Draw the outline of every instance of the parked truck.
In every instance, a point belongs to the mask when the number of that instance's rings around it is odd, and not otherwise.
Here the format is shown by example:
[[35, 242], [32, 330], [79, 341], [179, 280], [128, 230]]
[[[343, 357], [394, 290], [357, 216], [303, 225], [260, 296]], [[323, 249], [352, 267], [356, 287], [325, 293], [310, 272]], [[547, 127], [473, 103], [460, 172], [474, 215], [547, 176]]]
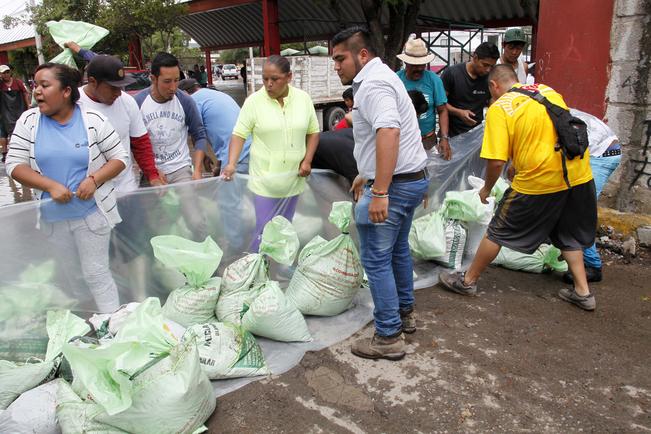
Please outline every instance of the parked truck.
[[[291, 84], [295, 87], [303, 90], [311, 96], [314, 104], [322, 131], [330, 130], [343, 118], [346, 112], [346, 108], [341, 95], [347, 87], [343, 85], [334, 69], [334, 62], [330, 57], [320, 56], [292, 56], [288, 57], [293, 75]], [[263, 86], [262, 79], [262, 71], [265, 58], [259, 57], [247, 59], [247, 96]]]

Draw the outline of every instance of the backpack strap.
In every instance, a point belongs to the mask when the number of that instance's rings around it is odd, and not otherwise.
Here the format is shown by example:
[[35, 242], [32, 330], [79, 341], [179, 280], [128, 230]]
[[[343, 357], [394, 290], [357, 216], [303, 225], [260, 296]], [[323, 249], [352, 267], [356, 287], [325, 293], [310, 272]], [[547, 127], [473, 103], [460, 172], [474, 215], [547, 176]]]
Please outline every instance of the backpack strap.
[[[558, 118], [567, 110], [557, 105], [552, 103], [538, 91], [530, 91], [517, 87], [513, 87], [507, 92], [516, 92], [528, 96], [544, 106], [548, 112]], [[564, 180], [569, 189], [571, 188], [567, 168], [565, 150], [561, 147], [555, 151], [560, 151], [562, 159], [562, 168]]]

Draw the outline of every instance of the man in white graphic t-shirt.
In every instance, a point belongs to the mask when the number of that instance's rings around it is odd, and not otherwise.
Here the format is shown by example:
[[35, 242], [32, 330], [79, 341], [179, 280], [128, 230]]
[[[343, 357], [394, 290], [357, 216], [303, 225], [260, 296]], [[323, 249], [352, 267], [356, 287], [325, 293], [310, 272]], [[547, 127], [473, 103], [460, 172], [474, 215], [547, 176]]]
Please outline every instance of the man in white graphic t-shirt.
[[176, 57], [168, 53], [159, 53], [154, 59], [151, 66], [151, 75], [152, 85], [135, 96], [136, 101], [140, 107], [140, 112], [152, 142], [156, 165], [165, 175], [169, 183], [189, 181], [193, 179], [192, 161], [187, 143], [188, 133], [192, 138], [197, 151], [195, 157], [195, 169], [200, 175], [201, 167], [201, 162], [198, 157], [203, 158], [207, 143], [206, 134], [201, 117], [192, 98], [184, 92], [178, 89], [178, 84], [180, 77], [179, 63]]
[[[151, 75], [152, 85], [135, 96], [135, 100], [140, 107], [140, 112], [151, 139], [156, 165], [160, 171], [164, 173], [168, 183], [188, 182], [201, 177], [202, 163], [208, 143], [202, 119], [194, 101], [188, 94], [178, 89], [180, 74], [179, 61], [170, 53], [159, 53], [154, 59], [151, 66]], [[190, 186], [176, 189], [180, 196], [183, 216], [196, 241], [203, 240], [207, 234], [207, 227], [204, 214], [199, 207], [195, 190]], [[188, 133], [195, 144], [194, 172], [188, 144]]]

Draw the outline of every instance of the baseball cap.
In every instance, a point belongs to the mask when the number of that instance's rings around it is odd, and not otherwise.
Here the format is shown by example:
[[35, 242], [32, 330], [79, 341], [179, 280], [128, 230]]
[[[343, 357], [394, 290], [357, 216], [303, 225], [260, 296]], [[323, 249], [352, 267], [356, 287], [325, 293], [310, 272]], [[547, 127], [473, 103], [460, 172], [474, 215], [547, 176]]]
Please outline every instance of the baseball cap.
[[136, 81], [133, 77], [126, 76], [123, 63], [117, 58], [109, 55], [97, 55], [92, 58], [87, 67], [86, 71], [88, 78], [92, 77], [101, 82], [107, 82], [110, 86], [123, 87], [133, 83]]
[[0, 65], [0, 73], [3, 73], [7, 71], [9, 71], [12, 69], [9, 66], [5, 65]]
[[521, 28], [510, 28], [505, 32], [503, 41], [505, 43], [518, 42], [526, 43], [527, 41], [525, 34]]
[[191, 78], [187, 78], [187, 79], [180, 80], [178, 84], [178, 88], [183, 91], [187, 91], [194, 88], [194, 87], [199, 86], [199, 84], [196, 79]]

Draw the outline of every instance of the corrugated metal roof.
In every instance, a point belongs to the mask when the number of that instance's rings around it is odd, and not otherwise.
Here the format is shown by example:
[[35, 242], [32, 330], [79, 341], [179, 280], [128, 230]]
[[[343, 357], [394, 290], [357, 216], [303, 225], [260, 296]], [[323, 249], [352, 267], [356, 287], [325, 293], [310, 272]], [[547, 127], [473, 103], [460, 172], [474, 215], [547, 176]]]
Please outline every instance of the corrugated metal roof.
[[34, 38], [35, 33], [33, 27], [30, 25], [21, 25], [14, 27], [10, 29], [6, 29], [0, 25], [0, 45], [10, 43], [16, 42], [28, 39]]
[[[261, 3], [253, 3], [191, 14], [180, 18], [180, 27], [203, 47], [217, 48], [226, 46], [247, 45], [261, 45], [263, 40], [262, 10]], [[424, 0], [419, 15], [457, 22], [478, 23], [495, 20], [505, 20], [537, 18], [538, 0]], [[280, 41], [322, 37], [336, 33], [342, 26], [335, 13], [324, 1], [318, 2], [312, 0], [279, 0]], [[346, 16], [342, 18], [345, 25], [365, 22], [359, 0], [349, 0], [345, 5]], [[421, 25], [426, 26], [425, 22], [420, 21]]]
[[[0, 23], [0, 44], [4, 44], [11, 43], [33, 38], [35, 34], [32, 26], [28, 24], [19, 24], [8, 29], [7, 29]], [[26, 1], [19, 1], [12, 0], [8, 1], [0, 1], [0, 20], [6, 16], [10, 16], [14, 18], [21, 18], [25, 20], [28, 20], [26, 5]]]

